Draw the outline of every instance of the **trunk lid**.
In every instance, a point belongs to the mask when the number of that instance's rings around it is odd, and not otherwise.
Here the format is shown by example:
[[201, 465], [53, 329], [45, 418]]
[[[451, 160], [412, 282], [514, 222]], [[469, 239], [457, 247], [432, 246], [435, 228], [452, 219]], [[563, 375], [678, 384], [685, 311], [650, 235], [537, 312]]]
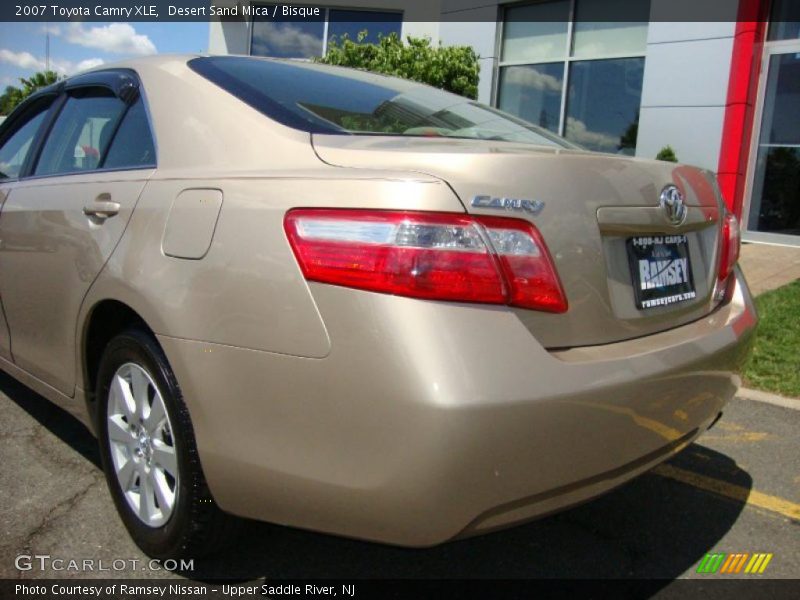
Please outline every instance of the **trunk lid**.
[[[713, 309], [722, 204], [714, 176], [706, 171], [682, 165], [571, 150], [491, 141], [371, 136], [313, 135], [313, 144], [320, 159], [332, 165], [355, 168], [391, 168], [425, 173], [447, 181], [469, 213], [524, 218], [534, 223], [541, 233], [554, 260], [569, 302], [569, 310], [562, 315], [517, 309], [518, 316], [546, 348], [560, 348], [611, 343], [676, 327], [704, 316]], [[628, 247], [634, 237], [638, 243], [673, 241], [687, 251], [695, 297], [669, 305], [638, 306], [634, 286], [647, 297], [642, 284], [648, 277], [648, 267], [639, 265], [645, 261], [655, 269], [671, 262], [659, 262], [658, 256], [636, 256]], [[660, 204], [662, 189], [673, 184], [683, 193], [687, 210], [684, 222], [672, 226]], [[681, 277], [681, 269], [668, 268], [664, 277]], [[518, 210], [501, 208], [505, 199], [512, 199]]]

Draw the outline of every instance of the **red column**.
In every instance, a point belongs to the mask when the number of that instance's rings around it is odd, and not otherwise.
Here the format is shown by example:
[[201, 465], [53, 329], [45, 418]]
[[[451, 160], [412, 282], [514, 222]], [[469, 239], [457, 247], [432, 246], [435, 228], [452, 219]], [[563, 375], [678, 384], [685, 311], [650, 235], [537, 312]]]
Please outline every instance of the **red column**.
[[718, 177], [721, 189], [729, 209], [741, 220], [747, 168], [752, 135], [759, 135], [753, 129], [757, 91], [770, 0], [740, 0], [732, 57], [718, 171]]

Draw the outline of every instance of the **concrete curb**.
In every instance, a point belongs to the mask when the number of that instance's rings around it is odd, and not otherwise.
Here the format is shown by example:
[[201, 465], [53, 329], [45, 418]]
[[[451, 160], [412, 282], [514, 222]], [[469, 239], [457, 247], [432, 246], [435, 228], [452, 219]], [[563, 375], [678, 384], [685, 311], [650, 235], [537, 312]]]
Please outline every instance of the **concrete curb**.
[[740, 388], [737, 394], [738, 399], [761, 402], [795, 410], [800, 410], [800, 399], [787, 398], [779, 395], [757, 390], [746, 388]]

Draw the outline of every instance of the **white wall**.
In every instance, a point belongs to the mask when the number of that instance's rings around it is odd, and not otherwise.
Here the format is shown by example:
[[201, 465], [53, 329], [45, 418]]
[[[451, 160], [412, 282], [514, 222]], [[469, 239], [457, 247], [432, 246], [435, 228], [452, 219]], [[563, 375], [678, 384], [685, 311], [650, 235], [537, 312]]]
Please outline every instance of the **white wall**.
[[[695, 165], [717, 171], [727, 99], [728, 85], [736, 22], [667, 22], [651, 21], [649, 28], [636, 156], [652, 158], [666, 145], [672, 146], [681, 162]], [[653, 0], [653, 12], [658, 11], [658, 4], [667, 0]]]
[[480, 76], [478, 92], [478, 101], [488, 104], [491, 103], [496, 64], [498, 24], [499, 9], [497, 3], [486, 6], [455, 10], [449, 10], [446, 2], [442, 8], [442, 21], [440, 27], [440, 40], [443, 45], [463, 45], [472, 46], [479, 56]]

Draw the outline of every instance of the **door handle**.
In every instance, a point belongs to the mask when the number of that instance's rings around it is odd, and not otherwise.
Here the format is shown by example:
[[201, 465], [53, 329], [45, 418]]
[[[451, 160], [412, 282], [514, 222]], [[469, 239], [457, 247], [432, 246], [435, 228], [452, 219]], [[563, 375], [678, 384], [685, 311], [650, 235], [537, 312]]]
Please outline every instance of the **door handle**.
[[91, 206], [84, 206], [83, 213], [87, 216], [94, 217], [100, 219], [106, 219], [119, 213], [120, 208], [120, 204], [109, 200], [96, 200]]

